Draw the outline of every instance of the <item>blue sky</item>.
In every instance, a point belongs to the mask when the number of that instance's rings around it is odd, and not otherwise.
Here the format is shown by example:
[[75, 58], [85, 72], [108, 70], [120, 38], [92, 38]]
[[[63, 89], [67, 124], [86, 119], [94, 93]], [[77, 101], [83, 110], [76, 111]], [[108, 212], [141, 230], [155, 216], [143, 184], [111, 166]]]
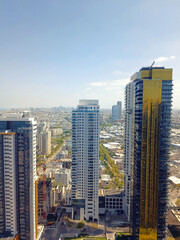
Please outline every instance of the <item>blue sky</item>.
[[143, 66], [149, 66], [156, 58], [156, 65], [162, 65], [166, 67], [171, 67], [175, 70], [173, 75], [174, 83], [174, 93], [173, 108], [180, 108], [180, 12], [180, 0], [174, 0], [107, 0], [33, 0], [25, 1], [21, 0], [0, 1], [0, 80], [1, 84], [0, 93], [0, 108], [19, 107], [48, 107], [61, 105], [66, 106], [76, 106], [80, 98], [94, 98], [99, 99], [102, 108], [109, 108], [119, 100], [124, 101], [124, 88], [132, 74], [137, 71]]

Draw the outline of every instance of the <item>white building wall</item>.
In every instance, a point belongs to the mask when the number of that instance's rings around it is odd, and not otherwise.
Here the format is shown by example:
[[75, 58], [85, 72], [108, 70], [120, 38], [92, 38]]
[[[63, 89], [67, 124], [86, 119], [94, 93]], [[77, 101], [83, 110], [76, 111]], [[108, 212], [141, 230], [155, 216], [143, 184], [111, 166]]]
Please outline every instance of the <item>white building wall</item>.
[[66, 206], [67, 205], [71, 205], [71, 199], [72, 197], [71, 190], [66, 190], [65, 199]]
[[66, 169], [65, 170], [63, 169], [61, 170], [57, 170], [59, 171], [55, 172], [55, 180], [56, 184], [60, 183], [64, 186], [65, 186], [69, 185], [70, 181], [70, 170]]
[[15, 136], [12, 132], [12, 134], [8, 133], [7, 136], [5, 133], [4, 138], [4, 150], [3, 148], [4, 154], [4, 184], [5, 190], [4, 188], [5, 194], [5, 212], [6, 230], [11, 232], [14, 236], [17, 232], [17, 228], [16, 209], [16, 178], [15, 159]]
[[125, 193], [124, 200], [124, 209], [126, 213], [128, 220], [129, 221], [130, 221], [131, 213], [131, 196], [132, 188], [131, 190], [132, 180], [132, 163], [133, 153], [134, 145], [133, 147], [134, 129], [133, 123], [134, 115], [134, 84], [135, 83], [131, 82], [126, 86], [125, 93], [125, 134], [124, 153], [124, 195]]
[[36, 220], [37, 214], [36, 209], [35, 207], [37, 203], [35, 203], [36, 199], [35, 198], [37, 193], [35, 193], [35, 182], [37, 178], [36, 171], [36, 141], [37, 125], [36, 121], [33, 120], [35, 119], [31, 119], [32, 127], [31, 136], [30, 147], [29, 145], [30, 151], [30, 159], [31, 163], [30, 168], [31, 173], [30, 174], [30, 200], [31, 198], [30, 205], [30, 212], [33, 214], [30, 214], [30, 225], [31, 239], [36, 239], [36, 230], [37, 228], [35, 218]]
[[45, 132], [41, 132], [40, 135], [39, 139], [40, 139], [39, 145], [39, 149], [42, 154], [45, 155], [49, 155], [51, 152], [51, 131], [47, 130]]
[[85, 199], [85, 207], [84, 218], [87, 220], [91, 219], [94, 220], [98, 220], [99, 216], [99, 199], [98, 194], [99, 184], [98, 179], [99, 181], [99, 106], [97, 100], [80, 100], [79, 104], [76, 111], [73, 111], [73, 122], [72, 124], [74, 136], [76, 136], [76, 138], [73, 137], [72, 142], [73, 149], [72, 147], [73, 154], [72, 163], [73, 167], [72, 174], [72, 198], [77, 199]]

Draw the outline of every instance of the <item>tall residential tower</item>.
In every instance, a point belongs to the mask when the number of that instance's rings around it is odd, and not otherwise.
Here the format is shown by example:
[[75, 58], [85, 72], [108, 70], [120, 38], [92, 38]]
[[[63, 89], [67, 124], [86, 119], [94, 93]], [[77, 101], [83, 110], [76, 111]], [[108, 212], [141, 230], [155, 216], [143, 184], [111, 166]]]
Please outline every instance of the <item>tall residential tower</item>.
[[[168, 194], [168, 180], [170, 136], [171, 112], [172, 84], [172, 69], [166, 69], [163, 67], [148, 67], [142, 69], [131, 77], [131, 83], [126, 88], [126, 111], [125, 130], [130, 131], [125, 133], [125, 184], [125, 197], [127, 200], [127, 210], [130, 192], [133, 190], [133, 213], [132, 211], [133, 235], [134, 239], [138, 239], [161, 240], [166, 238], [166, 225]], [[129, 174], [133, 169], [133, 180]], [[133, 189], [132, 189], [130, 183], [133, 182]]]
[[112, 121], [117, 121], [121, 119], [122, 115], [122, 104], [120, 100], [119, 102], [118, 100], [117, 105], [113, 105], [112, 108]]
[[99, 109], [98, 100], [80, 100], [76, 110], [72, 111], [72, 205], [73, 205], [80, 209], [80, 218], [83, 218], [87, 220], [98, 221], [99, 210], [98, 188], [99, 190]]
[[14, 236], [19, 235], [19, 238], [25, 240], [32, 240], [36, 239], [37, 221], [37, 215], [36, 202], [37, 194], [35, 185], [36, 175], [36, 123], [33, 118], [28, 118], [21, 115], [10, 115], [5, 118], [0, 118], [0, 190], [0, 236], [3, 237]]
[[39, 149], [41, 153], [41, 154], [45, 155], [49, 155], [51, 152], [51, 131], [47, 129], [48, 130], [44, 130], [46, 131], [40, 133], [40, 144]]

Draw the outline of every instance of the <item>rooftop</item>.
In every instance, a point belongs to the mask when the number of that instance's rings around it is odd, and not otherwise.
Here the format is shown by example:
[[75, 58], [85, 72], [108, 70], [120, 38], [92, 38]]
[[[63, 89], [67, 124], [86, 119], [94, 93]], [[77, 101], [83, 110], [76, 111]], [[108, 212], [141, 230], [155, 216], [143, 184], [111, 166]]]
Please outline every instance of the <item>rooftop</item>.
[[92, 100], [94, 99], [88, 100], [82, 99], [84, 100], [79, 100], [79, 105], [98, 105], [98, 100]]
[[140, 71], [145, 70], [159, 69], [166, 69], [163, 67], [156, 67], [158, 66], [153, 67], [149, 66], [150, 67], [142, 67], [140, 70]]
[[175, 184], [180, 184], [180, 178], [175, 177], [177, 176], [172, 176], [170, 177], [169, 178], [170, 182], [171, 181]]

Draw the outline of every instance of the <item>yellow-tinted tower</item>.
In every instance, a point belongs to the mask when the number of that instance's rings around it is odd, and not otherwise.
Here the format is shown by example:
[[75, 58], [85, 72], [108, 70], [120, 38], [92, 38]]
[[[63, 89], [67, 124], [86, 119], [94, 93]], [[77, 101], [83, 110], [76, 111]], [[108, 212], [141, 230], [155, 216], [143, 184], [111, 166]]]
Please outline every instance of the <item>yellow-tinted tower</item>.
[[134, 128], [134, 137], [133, 142], [134, 146], [133, 159], [133, 213], [132, 217], [133, 223], [133, 233], [134, 239], [145, 240], [145, 239], [154, 240], [166, 239], [166, 224], [168, 193], [168, 175], [169, 157], [170, 135], [171, 111], [172, 85], [172, 69], [168, 69], [155, 67], [149, 67], [147, 68], [143, 68], [131, 78], [134, 89]]

